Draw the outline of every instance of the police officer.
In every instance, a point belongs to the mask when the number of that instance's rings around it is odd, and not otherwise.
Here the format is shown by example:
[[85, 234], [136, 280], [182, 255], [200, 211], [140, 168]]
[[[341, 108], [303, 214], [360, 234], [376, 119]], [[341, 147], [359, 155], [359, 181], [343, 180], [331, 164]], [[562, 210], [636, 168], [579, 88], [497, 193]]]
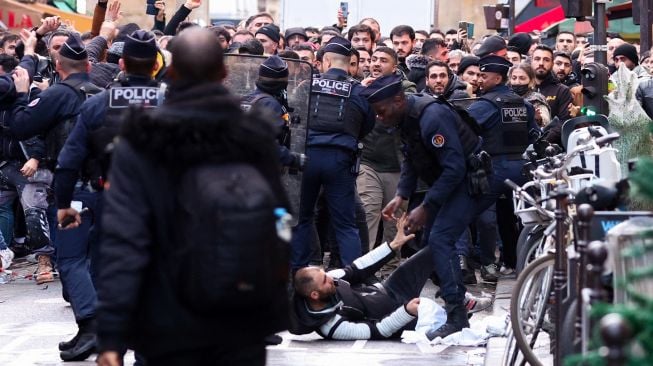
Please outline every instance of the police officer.
[[[479, 84], [482, 93], [479, 99], [468, 108], [469, 114], [474, 117], [483, 130], [483, 149], [492, 156], [493, 174], [490, 182], [492, 194], [484, 197], [484, 206], [490, 201], [495, 201], [502, 195], [512, 196], [510, 190], [504, 183], [505, 179], [510, 179], [520, 185], [525, 182], [525, 178], [521, 174], [522, 168], [525, 162], [521, 156], [526, 149], [539, 135], [539, 130], [534, 119], [534, 110], [532, 105], [516, 94], [506, 85], [507, 74], [512, 64], [503, 57], [494, 55], [489, 55], [480, 59], [479, 64], [480, 73]], [[502, 235], [504, 242], [504, 262], [509, 268], [514, 268], [514, 249], [510, 247], [516, 244], [516, 238], [508, 240]], [[509, 218], [514, 218], [513, 210], [497, 208], [497, 215]], [[488, 265], [481, 267], [482, 274], [486, 272], [485, 278], [497, 269]]]
[[399, 128], [404, 146], [404, 158], [400, 180], [395, 198], [384, 208], [383, 215], [386, 220], [395, 220], [397, 211], [416, 189], [418, 177], [430, 186], [422, 203], [410, 211], [406, 228], [408, 233], [424, 229], [424, 239], [429, 245], [421, 250], [430, 250], [432, 259], [431, 265], [439, 276], [441, 294], [446, 303], [447, 321], [443, 326], [427, 334], [428, 338], [443, 337], [469, 326], [467, 311], [464, 305], [465, 291], [459, 262], [455, 253], [455, 243], [476, 214], [476, 206], [468, 181], [468, 159], [474, 155], [481, 145], [480, 139], [452, 108], [431, 96], [423, 95], [405, 95], [401, 88], [401, 77], [393, 75], [380, 78], [373, 82], [364, 93], [377, 115], [377, 121], [387, 128]]
[[278, 127], [279, 131], [278, 141], [281, 164], [296, 169], [302, 169], [306, 159], [304, 155], [290, 151], [290, 114], [293, 110], [288, 104], [287, 91], [289, 71], [287, 63], [278, 56], [274, 55], [264, 61], [259, 68], [259, 76], [256, 82], [256, 89], [251, 93], [243, 98], [240, 106], [247, 111], [254, 107], [258, 107], [266, 109], [274, 115], [274, 124]]
[[303, 174], [299, 221], [292, 242], [292, 268], [297, 269], [309, 264], [311, 253], [311, 235], [314, 218], [315, 205], [321, 188], [324, 187], [325, 196], [341, 255], [342, 265], [348, 265], [361, 255], [361, 242], [355, 220], [355, 199], [356, 193], [355, 182], [357, 174], [356, 159], [358, 148], [358, 141], [374, 127], [374, 115], [368, 103], [360, 94], [364, 88], [347, 76], [351, 51], [351, 43], [342, 37], [334, 37], [324, 48], [323, 65], [326, 72], [313, 80], [311, 93], [310, 122], [307, 139], [307, 156], [310, 162]]
[[[39, 162], [39, 179], [50, 184], [58, 155], [76, 119], [81, 104], [87, 97], [102, 90], [90, 83], [88, 73], [90, 66], [87, 53], [79, 36], [71, 34], [62, 45], [56, 58], [55, 68], [62, 81], [50, 87], [41, 93], [36, 99], [29, 101], [22, 99], [14, 109], [8, 125], [11, 134], [18, 140], [24, 140], [37, 136], [45, 140], [45, 158]], [[40, 255], [37, 277], [47, 278], [51, 276], [52, 267], [49, 256]], [[16, 91], [24, 93], [29, 91], [25, 88]], [[66, 269], [60, 265], [60, 275]], [[56, 231], [51, 230], [51, 234], [55, 236]]]
[[[62, 231], [57, 236], [66, 239], [65, 244], [58, 251], [58, 255], [62, 284], [69, 294], [79, 329], [77, 334], [72, 340], [60, 343], [61, 359], [74, 360], [84, 359], [95, 350], [95, 307], [97, 298], [93, 280], [96, 274], [89, 275], [86, 263], [91, 252], [91, 268], [95, 271], [97, 257], [96, 234], [99, 230], [99, 221], [90, 220], [101, 216], [101, 193], [106, 182], [108, 163], [106, 150], [118, 133], [121, 125], [123, 112], [132, 107], [152, 108], [158, 106], [161, 100], [159, 85], [151, 78], [157, 67], [157, 48], [155, 36], [149, 32], [140, 29], [127, 37], [119, 64], [122, 70], [121, 76], [110, 88], [88, 99], [82, 106], [76, 123], [59, 156], [55, 174], [55, 193], [57, 208], [57, 219], [60, 226], [76, 230]], [[85, 207], [93, 208], [94, 216], [84, 216], [83, 222], [80, 212], [71, 206], [71, 201], [82, 201]]]

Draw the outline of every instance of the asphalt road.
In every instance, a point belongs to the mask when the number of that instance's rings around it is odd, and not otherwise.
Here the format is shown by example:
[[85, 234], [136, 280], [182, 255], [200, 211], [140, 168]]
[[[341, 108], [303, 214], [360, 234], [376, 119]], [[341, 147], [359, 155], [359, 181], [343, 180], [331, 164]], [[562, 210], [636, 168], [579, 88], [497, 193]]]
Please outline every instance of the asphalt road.
[[[76, 328], [71, 307], [61, 298], [61, 285], [59, 281], [44, 285], [36, 285], [34, 281], [23, 277], [34, 271], [35, 265], [19, 263], [11, 269], [19, 275], [16, 279], [6, 284], [0, 284], [0, 365], [7, 366], [52, 365], [94, 365], [95, 354], [82, 362], [63, 363], [59, 358], [57, 342], [71, 338], [75, 334]], [[483, 365], [485, 347], [454, 347], [432, 346], [425, 344], [403, 344], [399, 340], [385, 341], [324, 341], [315, 333], [303, 336], [295, 336], [288, 333], [281, 333], [284, 342], [277, 346], [268, 347], [268, 365], [290, 366], [307, 365], [343, 366], [352, 365], [399, 365], [403, 366], [422, 365]], [[421, 296], [432, 298], [437, 288], [428, 281]], [[469, 289], [474, 293], [492, 292], [494, 287], [475, 286]], [[478, 321], [489, 314], [489, 311], [475, 314], [471, 321]], [[125, 365], [132, 365], [134, 361], [133, 353], [126, 354]]]

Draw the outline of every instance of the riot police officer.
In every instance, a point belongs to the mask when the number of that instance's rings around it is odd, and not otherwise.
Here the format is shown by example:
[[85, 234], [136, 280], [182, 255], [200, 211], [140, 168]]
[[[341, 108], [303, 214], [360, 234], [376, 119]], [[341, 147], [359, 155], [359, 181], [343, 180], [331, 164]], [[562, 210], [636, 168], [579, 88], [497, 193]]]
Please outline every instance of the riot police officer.
[[[61, 271], [62, 283], [67, 292], [79, 296], [70, 296], [79, 330], [72, 340], [60, 343], [61, 359], [74, 360], [84, 359], [95, 350], [95, 315], [96, 293], [94, 285], [97, 246], [94, 239], [99, 229], [99, 221], [91, 220], [101, 216], [101, 193], [106, 182], [108, 162], [106, 150], [118, 133], [122, 122], [122, 114], [127, 108], [134, 107], [150, 108], [158, 106], [161, 100], [159, 85], [151, 78], [157, 66], [157, 49], [155, 37], [152, 33], [140, 29], [127, 37], [119, 64], [123, 72], [119, 78], [109, 89], [90, 98], [82, 105], [78, 119], [58, 158], [55, 174], [55, 192], [58, 224], [65, 228], [78, 228], [74, 230], [59, 231], [58, 236], [67, 243], [58, 250], [59, 267], [69, 269]], [[71, 201], [80, 201], [92, 211], [93, 215], [84, 215], [83, 222], [79, 210], [71, 206]], [[86, 265], [90, 249], [93, 272], [90, 276]], [[83, 294], [73, 289], [84, 287]]]
[[[23, 99], [18, 102], [9, 120], [8, 126], [11, 134], [18, 140], [24, 140], [37, 136], [45, 140], [45, 157], [39, 163], [39, 180], [50, 184], [58, 155], [75, 121], [81, 105], [89, 96], [102, 90], [91, 83], [88, 74], [90, 67], [87, 53], [79, 36], [71, 34], [59, 49], [58, 56], [55, 60], [55, 69], [63, 80], [43, 91], [36, 99], [29, 101]], [[37, 278], [41, 277], [45, 281], [52, 280], [52, 268], [49, 256], [42, 254], [39, 257], [39, 266], [37, 270]], [[59, 263], [59, 271], [62, 276], [67, 268]], [[54, 246], [57, 247], [56, 231], [50, 231], [54, 236]], [[28, 85], [21, 88], [18, 92], [27, 93]], [[40, 196], [46, 196], [43, 191]], [[40, 220], [42, 226], [45, 220]], [[68, 293], [71, 297], [76, 295]], [[43, 207], [42, 212], [48, 207]]]
[[290, 151], [290, 113], [294, 111], [288, 104], [287, 92], [289, 71], [287, 63], [278, 56], [274, 55], [264, 61], [259, 68], [259, 76], [256, 82], [256, 90], [243, 98], [241, 106], [244, 110], [248, 111], [252, 108], [258, 107], [266, 109], [274, 115], [274, 124], [278, 127], [279, 133], [278, 139], [279, 145], [279, 150], [281, 165], [296, 169], [302, 169], [306, 159], [304, 155]]
[[387, 128], [399, 128], [403, 144], [404, 158], [400, 180], [395, 198], [382, 210], [385, 220], [395, 220], [397, 211], [416, 189], [418, 177], [430, 186], [422, 203], [410, 211], [406, 228], [408, 233], [424, 229], [424, 239], [429, 245], [422, 249], [431, 251], [432, 262], [424, 264], [434, 269], [440, 280], [440, 289], [447, 313], [447, 322], [441, 327], [427, 334], [428, 338], [443, 337], [469, 326], [466, 308], [464, 304], [465, 292], [460, 265], [456, 255], [455, 243], [477, 213], [475, 199], [483, 191], [477, 191], [482, 185], [470, 186], [471, 163], [481, 145], [481, 141], [470, 125], [461, 118], [455, 110], [444, 101], [427, 95], [405, 95], [401, 87], [401, 77], [391, 75], [376, 79], [364, 93], [377, 115], [377, 121]]
[[323, 65], [326, 72], [313, 80], [311, 92], [310, 123], [308, 132], [306, 154], [310, 161], [303, 175], [299, 220], [292, 242], [292, 268], [297, 269], [309, 264], [311, 253], [311, 235], [314, 218], [315, 205], [321, 188], [324, 187], [325, 196], [341, 255], [342, 265], [348, 265], [361, 255], [361, 242], [355, 220], [355, 206], [358, 141], [374, 127], [374, 115], [368, 103], [360, 94], [364, 88], [352, 80], [347, 74], [351, 52], [351, 43], [342, 37], [334, 37], [324, 48]]
[[[534, 110], [532, 105], [516, 94], [506, 85], [507, 74], [512, 64], [501, 56], [489, 55], [480, 59], [479, 64], [480, 74], [479, 85], [482, 93], [479, 99], [468, 108], [469, 114], [475, 118], [478, 124], [482, 127], [483, 149], [492, 156], [493, 170], [493, 175], [490, 182], [492, 194], [483, 198], [487, 201], [495, 201], [502, 195], [511, 196], [510, 190], [504, 183], [505, 179], [510, 179], [520, 185], [525, 182], [525, 178], [521, 174], [522, 168], [525, 162], [521, 156], [526, 149], [539, 135], [539, 130], [534, 119]], [[516, 244], [516, 237], [512, 240], [507, 240], [504, 236], [504, 260], [507, 266], [514, 265], [511, 255], [514, 249], [509, 246]], [[497, 207], [497, 215], [514, 219], [514, 213], [508, 209], [502, 209]]]

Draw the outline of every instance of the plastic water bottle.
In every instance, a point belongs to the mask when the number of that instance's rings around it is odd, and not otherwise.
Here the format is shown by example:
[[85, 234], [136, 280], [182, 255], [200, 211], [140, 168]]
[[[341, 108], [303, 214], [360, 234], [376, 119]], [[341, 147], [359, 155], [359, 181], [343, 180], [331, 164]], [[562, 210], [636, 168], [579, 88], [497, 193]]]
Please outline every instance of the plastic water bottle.
[[290, 223], [292, 221], [292, 217], [285, 208], [277, 208], [273, 211], [277, 219], [276, 224], [276, 228], [277, 234], [279, 238], [286, 242], [290, 242], [292, 237], [292, 229]]

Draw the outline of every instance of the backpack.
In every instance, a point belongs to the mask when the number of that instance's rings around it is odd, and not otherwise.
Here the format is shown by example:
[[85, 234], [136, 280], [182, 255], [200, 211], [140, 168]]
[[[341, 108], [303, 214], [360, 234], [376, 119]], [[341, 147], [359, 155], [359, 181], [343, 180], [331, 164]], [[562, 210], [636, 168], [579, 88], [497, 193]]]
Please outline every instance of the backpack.
[[207, 316], [224, 316], [225, 311], [251, 312], [251, 316], [259, 316], [273, 307], [277, 309], [287, 309], [286, 289], [289, 271], [289, 244], [278, 237], [276, 210], [280, 201], [260, 172], [251, 165], [243, 163], [207, 163], [190, 168], [182, 174], [177, 186], [175, 219], [178, 224], [175, 231], [179, 248], [170, 253], [173, 263], [171, 268], [173, 280], [180, 302], [195, 314]]

